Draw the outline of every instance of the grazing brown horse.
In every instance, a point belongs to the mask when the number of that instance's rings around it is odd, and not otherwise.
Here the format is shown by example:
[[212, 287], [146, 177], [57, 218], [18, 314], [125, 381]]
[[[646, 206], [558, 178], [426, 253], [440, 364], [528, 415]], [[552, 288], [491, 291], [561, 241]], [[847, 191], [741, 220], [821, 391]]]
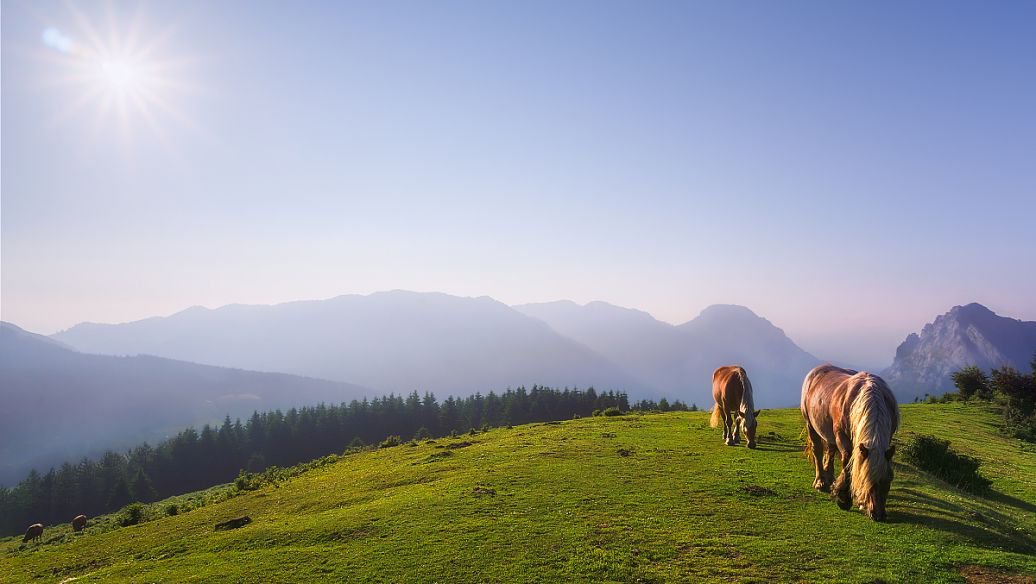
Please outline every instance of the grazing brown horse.
[[73, 518], [71, 522], [72, 527], [74, 532], [81, 532], [85, 527], [87, 523], [87, 516], [80, 514]]
[[[806, 377], [802, 386], [801, 409], [805, 421], [808, 438], [807, 453], [814, 462], [816, 473], [814, 488], [823, 491], [832, 489], [839, 507], [848, 511], [854, 502], [874, 521], [883, 521], [886, 517], [886, 503], [893, 476], [891, 460], [895, 452], [891, 442], [899, 423], [899, 410], [892, 392], [881, 378], [870, 373], [844, 369], [828, 364], [815, 367]], [[842, 471], [838, 479], [834, 481], [833, 464], [836, 448], [841, 457]]]
[[759, 413], [754, 407], [752, 385], [744, 369], [736, 365], [719, 367], [713, 374], [713, 394], [715, 405], [710, 423], [715, 429], [722, 420], [724, 431], [724, 442], [728, 445], [734, 445], [740, 442], [740, 431], [743, 426], [749, 448], [756, 448], [757, 417]]
[[23, 538], [23, 543], [29, 542], [31, 540], [35, 542], [42, 540], [43, 528], [43, 524], [37, 523], [28, 527]]

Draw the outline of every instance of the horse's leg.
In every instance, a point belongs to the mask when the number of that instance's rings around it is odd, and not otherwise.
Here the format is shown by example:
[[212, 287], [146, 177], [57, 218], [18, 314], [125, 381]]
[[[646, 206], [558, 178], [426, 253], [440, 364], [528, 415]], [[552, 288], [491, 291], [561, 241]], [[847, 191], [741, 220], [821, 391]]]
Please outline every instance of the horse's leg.
[[823, 462], [824, 442], [821, 436], [807, 422], [807, 432], [816, 474], [813, 486], [815, 489], [826, 492], [830, 489], [830, 483], [823, 471]]
[[825, 485], [830, 487], [834, 481], [834, 461], [836, 456], [838, 456], [838, 450], [836, 446], [832, 444], [828, 444], [824, 456], [824, 463], [823, 474]]
[[725, 431], [725, 445], [731, 446], [735, 444], [734, 437], [733, 422], [733, 418], [728, 411], [723, 411], [723, 420]]
[[849, 510], [852, 506], [852, 501], [850, 493], [851, 477], [851, 464], [852, 446], [850, 438], [839, 433], [836, 433], [836, 440], [838, 449], [841, 455], [842, 469], [840, 474], [833, 487], [833, 494], [839, 507], [844, 510]]
[[739, 415], [735, 415], [731, 417], [732, 421], [733, 435], [733, 444], [740, 444], [740, 432], [742, 423], [742, 419]]

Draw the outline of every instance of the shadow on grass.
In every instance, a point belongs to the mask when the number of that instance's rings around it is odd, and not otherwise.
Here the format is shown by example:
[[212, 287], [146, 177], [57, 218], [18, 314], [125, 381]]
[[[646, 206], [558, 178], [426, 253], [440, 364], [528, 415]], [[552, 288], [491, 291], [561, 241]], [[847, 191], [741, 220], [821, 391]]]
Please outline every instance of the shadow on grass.
[[[893, 500], [899, 502], [889, 507], [888, 522], [892, 524], [901, 523], [911, 523], [952, 533], [968, 538], [976, 545], [989, 548], [1001, 548], [1016, 552], [1029, 554], [1036, 553], [1036, 539], [1024, 532], [1015, 529], [1015, 523], [1008, 517], [994, 509], [982, 500], [975, 500], [976, 506], [980, 507], [981, 511], [971, 510], [938, 498], [910, 489], [902, 489], [895, 493]], [[965, 523], [965, 513], [974, 523]], [[896, 508], [900, 505], [904, 505], [906, 509]], [[1018, 502], [1027, 505], [1023, 500]], [[930, 507], [925, 510], [922, 506]]]
[[785, 452], [798, 452], [803, 451], [804, 445], [800, 443], [765, 435], [759, 437], [756, 445], [756, 449], [762, 451]]
[[800, 452], [804, 449], [800, 446], [778, 443], [770, 443], [758, 442], [755, 449], [760, 451], [781, 452]]
[[911, 523], [959, 535], [972, 541], [975, 545], [990, 549], [1002, 549], [1022, 554], [1031, 554], [1036, 553], [1036, 540], [1025, 534], [1017, 532], [1011, 533], [1007, 526], [986, 525], [986, 528], [968, 524], [948, 517], [936, 517], [929, 515], [920, 515], [900, 510], [890, 509], [888, 515], [888, 523], [893, 524]]
[[1031, 513], [1036, 513], [1036, 505], [1005, 494], [994, 491], [990, 491], [984, 495], [987, 499]]

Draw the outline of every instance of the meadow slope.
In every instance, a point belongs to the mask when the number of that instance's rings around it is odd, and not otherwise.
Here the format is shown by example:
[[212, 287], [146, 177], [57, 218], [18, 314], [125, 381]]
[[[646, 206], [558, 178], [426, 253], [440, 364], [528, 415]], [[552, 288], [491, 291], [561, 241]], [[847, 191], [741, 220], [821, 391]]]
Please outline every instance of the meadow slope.
[[[42, 545], [23, 545], [20, 538], [0, 539], [0, 582], [197, 582], [360, 581], [385, 582], [727, 581], [916, 582], [964, 581], [964, 574], [1036, 575], [1036, 447], [997, 434], [997, 416], [980, 405], [928, 404], [903, 406], [903, 432], [929, 433], [951, 440], [955, 449], [980, 458], [995, 491], [985, 497], [969, 495], [900, 462], [890, 497], [888, 523], [874, 523], [858, 512], [843, 512], [824, 495], [811, 490], [812, 468], [803, 455], [798, 410], [767, 410], [760, 416], [760, 448], [725, 447], [704, 412], [592, 418], [511, 428], [352, 455], [291, 480], [183, 514], [112, 531], [89, 528], [84, 535], [71, 537], [66, 526], [48, 528]], [[240, 529], [214, 532], [216, 522], [247, 514], [254, 522]]]

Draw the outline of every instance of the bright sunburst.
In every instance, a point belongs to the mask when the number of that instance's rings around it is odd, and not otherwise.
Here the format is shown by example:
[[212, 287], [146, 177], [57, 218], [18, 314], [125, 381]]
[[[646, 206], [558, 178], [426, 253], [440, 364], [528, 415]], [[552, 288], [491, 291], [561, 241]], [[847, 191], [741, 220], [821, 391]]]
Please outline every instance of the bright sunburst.
[[109, 6], [103, 31], [90, 17], [70, 6], [73, 25], [68, 31], [51, 26], [44, 29], [41, 38], [48, 50], [46, 73], [49, 83], [60, 88], [66, 103], [56, 115], [55, 123], [86, 117], [91, 119], [99, 131], [115, 130], [126, 140], [132, 139], [143, 126], [164, 140], [170, 123], [195, 126], [178, 108], [178, 101], [197, 89], [187, 82], [189, 59], [172, 59], [164, 52], [171, 35], [171, 28], [154, 33], [148, 30], [139, 11], [131, 18], [121, 20]]

